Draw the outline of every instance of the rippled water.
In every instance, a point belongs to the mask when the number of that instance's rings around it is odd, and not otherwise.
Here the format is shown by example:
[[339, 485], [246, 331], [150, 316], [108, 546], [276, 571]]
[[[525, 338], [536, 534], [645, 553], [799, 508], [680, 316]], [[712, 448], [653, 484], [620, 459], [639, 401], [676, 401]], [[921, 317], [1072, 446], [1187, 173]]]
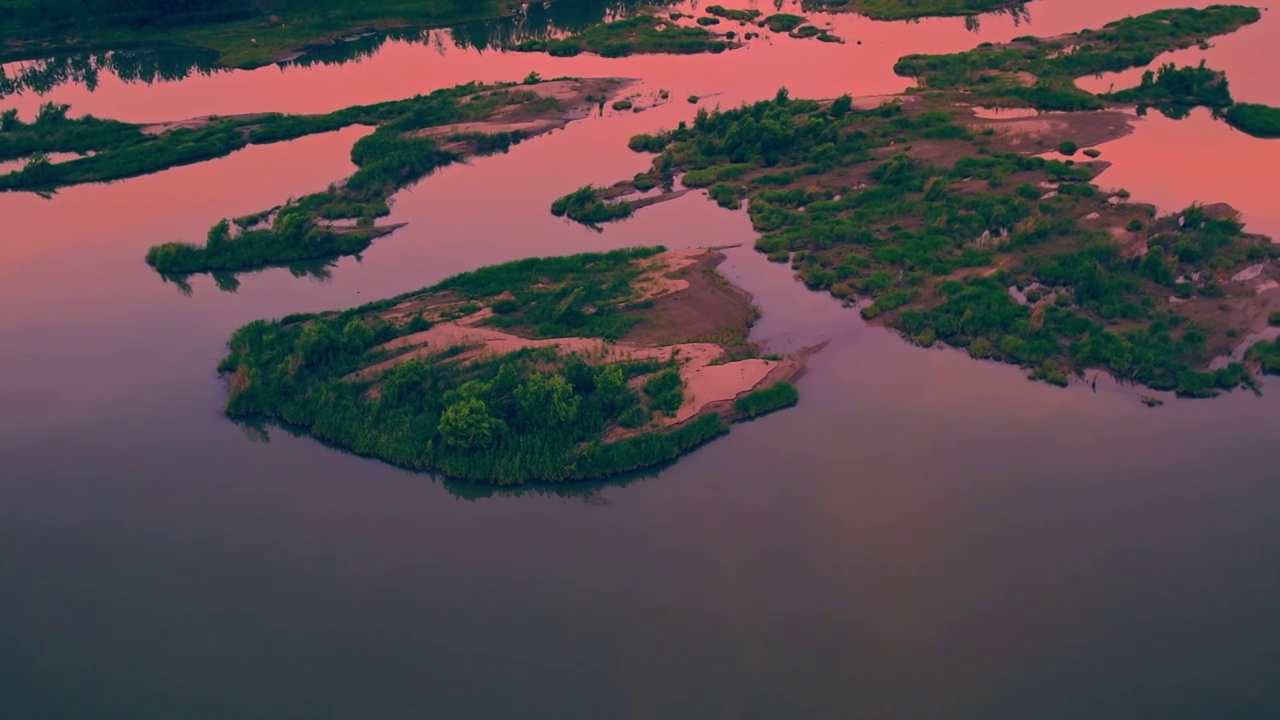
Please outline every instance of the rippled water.
[[[607, 183], [645, 169], [648, 159], [625, 149], [630, 134], [672, 125], [695, 111], [682, 100], [639, 114], [607, 112], [496, 156], [445, 169], [396, 197], [391, 220], [410, 224], [366, 251], [300, 278], [281, 268], [241, 277], [234, 293], [198, 276], [187, 296], [143, 265], [145, 247], [166, 239], [199, 237], [217, 218], [262, 209], [347, 175], [358, 128], [239, 152], [224, 159], [112, 184], [67, 189], [50, 199], [0, 194], [0, 468], [0, 702], [14, 718], [784, 717], [989, 718], [1273, 717], [1280, 712], [1280, 633], [1273, 620], [1280, 584], [1271, 559], [1280, 548], [1280, 487], [1274, 452], [1280, 393], [1146, 407], [1106, 380], [1061, 390], [1025, 381], [1018, 369], [910, 346], [803, 286], [753, 252], [750, 222], [691, 193], [598, 234], [550, 216], [549, 200], [586, 182]], [[755, 335], [779, 350], [831, 339], [800, 383], [800, 406], [747, 425], [659, 472], [611, 484], [495, 492], [401, 471], [280, 432], [241, 428], [219, 415], [225, 390], [213, 371], [232, 329], [257, 317], [346, 306], [428, 285], [454, 272], [515, 258], [658, 242], [674, 247], [744, 243], [723, 267], [764, 309]], [[784, 83], [796, 97], [900, 92], [892, 61], [906, 52], [962, 50], [982, 41], [1066, 32], [1175, 2], [1035, 1], [1028, 24], [993, 16], [974, 34], [960, 18], [887, 25], [845, 15], [829, 18], [846, 46], [777, 38], [718, 56], [555, 59], [392, 40], [358, 63], [220, 73], [146, 86], [103, 77], [93, 92], [75, 84], [2, 102], [28, 112], [48, 98], [103, 116], [150, 121], [264, 110], [307, 112], [394, 98], [474, 79], [517, 79], [527, 74], [632, 76], [679, 99], [695, 92], [725, 106], [769, 96]], [[1102, 148], [1114, 165], [1101, 179], [1169, 209], [1198, 199], [1236, 203], [1254, 230], [1280, 234], [1270, 175], [1280, 144], [1254, 140], [1198, 112], [1183, 122], [1148, 116], [1133, 135]], [[1272, 13], [1262, 23], [1192, 55], [1228, 72], [1238, 99], [1280, 104]]]

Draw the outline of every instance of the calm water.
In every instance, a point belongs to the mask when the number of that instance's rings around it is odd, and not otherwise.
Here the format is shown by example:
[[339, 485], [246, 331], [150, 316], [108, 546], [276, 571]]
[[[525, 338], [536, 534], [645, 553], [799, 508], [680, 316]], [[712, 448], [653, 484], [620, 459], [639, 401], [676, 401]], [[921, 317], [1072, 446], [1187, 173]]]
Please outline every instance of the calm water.
[[[1147, 408], [1107, 381], [1060, 390], [1025, 381], [1018, 369], [909, 346], [755, 255], [749, 221], [692, 194], [597, 234], [549, 216], [549, 200], [586, 182], [607, 183], [645, 169], [647, 158], [626, 150], [626, 137], [688, 119], [695, 109], [681, 100], [647, 112], [591, 118], [497, 156], [446, 169], [396, 197], [392, 220], [410, 224], [365, 252], [298, 279], [284, 269], [243, 276], [232, 293], [199, 276], [185, 294], [142, 264], [145, 247], [166, 239], [199, 237], [219, 217], [259, 210], [346, 176], [357, 129], [247, 150], [221, 160], [119, 183], [68, 189], [51, 199], [0, 194], [0, 672], [0, 717], [9, 718], [981, 718], [1266, 718], [1280, 716], [1280, 572], [1280, 477], [1275, 456], [1280, 391]], [[493, 492], [397, 470], [285, 434], [241, 428], [219, 415], [225, 390], [213, 371], [232, 329], [257, 317], [345, 306], [423, 286], [455, 272], [514, 258], [657, 242], [674, 247], [744, 243], [723, 267], [764, 309], [755, 336], [781, 350], [830, 339], [802, 382], [800, 407], [747, 425], [655, 474], [598, 486]], [[1059, 33], [1115, 19], [1117, 2], [1037, 0], [1019, 27], [1008, 17], [985, 18], [977, 34], [958, 19], [882, 25], [843, 15], [831, 19], [847, 46], [777, 39], [715, 57], [549, 58], [392, 40], [358, 63], [220, 73], [149, 85], [102, 77], [95, 91], [73, 84], [4, 101], [27, 112], [50, 97], [100, 115], [148, 121], [259, 110], [313, 111], [394, 98], [471, 79], [516, 79], [528, 73], [641, 77], [643, 92], [698, 93], [726, 106], [769, 96], [784, 83], [799, 97], [901, 91], [891, 62], [904, 52], [957, 50], [1018, 35]], [[1169, 209], [1196, 200], [1235, 202], [1255, 230], [1280, 234], [1280, 211], [1270, 190], [1280, 144], [1253, 140], [1200, 113], [1183, 122], [1148, 117], [1134, 135], [1102, 148], [1116, 165], [1101, 179]], [[1192, 54], [1228, 71], [1239, 99], [1280, 104], [1272, 13], [1260, 25]], [[1179, 4], [1145, 0], [1123, 4], [1126, 13]]]

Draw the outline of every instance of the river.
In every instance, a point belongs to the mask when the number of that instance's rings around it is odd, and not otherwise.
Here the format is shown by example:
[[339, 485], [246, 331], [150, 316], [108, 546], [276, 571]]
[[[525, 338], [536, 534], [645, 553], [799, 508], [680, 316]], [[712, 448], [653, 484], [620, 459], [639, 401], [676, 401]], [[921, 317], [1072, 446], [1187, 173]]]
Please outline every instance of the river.
[[[845, 15], [829, 18], [844, 46], [782, 38], [715, 56], [560, 59], [392, 39], [353, 63], [273, 66], [147, 84], [102, 77], [94, 91], [74, 83], [0, 100], [26, 113], [50, 99], [102, 116], [149, 121], [266, 110], [309, 112], [400, 97], [469, 80], [521, 79], [525, 74], [635, 77], [646, 94], [665, 88], [676, 101], [641, 113], [606, 112], [494, 156], [447, 168], [395, 197], [391, 221], [409, 223], [362, 254], [295, 276], [283, 268], [182, 287], [162, 281], [141, 259], [156, 241], [199, 238], [217, 218], [256, 211], [345, 177], [358, 128], [242, 151], [225, 158], [122, 182], [65, 189], [47, 200], [26, 194], [0, 194], [0, 568], [0, 704], [5, 718], [829, 718], [1264, 718], [1280, 716], [1280, 572], [1280, 482], [1275, 453], [1280, 391], [1147, 406], [1105, 378], [1063, 390], [1025, 380], [1023, 371], [945, 350], [915, 348], [798, 282], [753, 251], [750, 221], [693, 193], [596, 233], [549, 215], [550, 200], [585, 183], [610, 183], [647, 167], [625, 139], [691, 117], [690, 93], [727, 107], [789, 87], [793, 97], [899, 92], [909, 85], [890, 70], [898, 55], [1096, 26], [1124, 14], [1186, 4], [1166, 1], [1035, 0], [1027, 18], [986, 17], [976, 33], [961, 18], [885, 24]], [[722, 269], [763, 308], [754, 336], [778, 351], [829, 340], [801, 381], [799, 407], [747, 424], [660, 471], [608, 484], [492, 491], [398, 470], [283, 431], [239, 427], [220, 415], [225, 389], [214, 369], [234, 328], [259, 317], [348, 306], [429, 285], [448, 275], [497, 261], [658, 242], [674, 247], [739, 244]], [[1148, 116], [1133, 135], [1101, 148], [1115, 164], [1099, 181], [1171, 210], [1195, 200], [1233, 202], [1254, 230], [1280, 236], [1280, 208], [1269, 190], [1280, 144], [1249, 138], [1199, 112], [1182, 122]], [[1185, 56], [1228, 71], [1239, 100], [1280, 104], [1274, 42], [1280, 23], [1268, 12], [1261, 23]]]

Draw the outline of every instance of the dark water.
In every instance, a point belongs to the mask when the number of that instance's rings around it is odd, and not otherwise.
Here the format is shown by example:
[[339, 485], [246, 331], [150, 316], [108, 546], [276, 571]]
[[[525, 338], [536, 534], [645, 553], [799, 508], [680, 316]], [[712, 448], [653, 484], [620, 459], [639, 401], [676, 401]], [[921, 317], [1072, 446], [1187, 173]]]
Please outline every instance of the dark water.
[[[1280, 572], [1280, 475], [1275, 454], [1280, 392], [1144, 407], [1131, 389], [1100, 382], [1061, 390], [1025, 381], [1018, 369], [911, 347], [802, 285], [752, 251], [750, 222], [692, 194], [597, 234], [549, 216], [549, 200], [571, 188], [631, 176], [648, 162], [624, 147], [630, 133], [672, 125], [695, 110], [682, 101], [640, 114], [607, 114], [469, 165], [449, 168], [396, 197], [393, 219], [410, 226], [311, 279], [276, 270], [241, 277], [234, 293], [196, 277], [188, 297], [142, 264], [144, 248], [161, 240], [199, 237], [216, 218], [258, 210], [345, 176], [357, 129], [244, 151], [221, 160], [124, 182], [69, 189], [50, 199], [0, 194], [0, 718], [31, 718], [1266, 718], [1280, 716]], [[229, 332], [254, 318], [349, 305], [421, 287], [455, 272], [510, 258], [659, 242], [673, 247], [745, 243], [723, 267], [764, 309], [755, 335], [780, 350], [830, 339], [802, 381], [800, 406], [747, 425], [655, 474], [603, 485], [496, 492], [458, 486], [350, 456], [286, 433], [239, 427], [219, 415], [225, 390], [213, 371]], [[1097, 25], [1117, 16], [1115, 2], [1034, 1], [1030, 27], [991, 17], [976, 35], [960, 19], [889, 25], [837, 16], [838, 33], [864, 46], [776, 40], [716, 57], [555, 60], [393, 41], [359, 63], [199, 75], [175, 83], [62, 85], [49, 96], [99, 114], [149, 120], [268, 109], [307, 111], [396, 97], [473, 78], [611, 74], [644, 78], [643, 92], [715, 94], [726, 105], [770, 95], [783, 82], [798, 96], [900, 91], [889, 68], [897, 54]], [[1247, 138], [1206, 117], [1143, 120], [1136, 134], [1103, 149], [1118, 164], [1102, 178], [1168, 208], [1197, 199], [1236, 201], [1255, 230], [1280, 233], [1280, 213], [1266, 185], [1278, 145]], [[1245, 57], [1273, 51], [1274, 19], [1208, 50], [1242, 99], [1280, 104], [1280, 84]], [[1174, 3], [1148, 1], [1124, 5], [1131, 13]], [[42, 98], [14, 98], [25, 111]]]

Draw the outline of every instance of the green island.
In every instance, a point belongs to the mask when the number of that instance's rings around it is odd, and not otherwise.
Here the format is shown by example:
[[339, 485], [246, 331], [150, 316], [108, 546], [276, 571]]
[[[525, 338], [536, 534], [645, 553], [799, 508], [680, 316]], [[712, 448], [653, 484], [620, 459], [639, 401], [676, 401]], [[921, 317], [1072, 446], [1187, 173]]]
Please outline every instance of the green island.
[[1280, 110], [1261, 105], [1234, 103], [1225, 75], [1204, 66], [1179, 68], [1169, 64], [1146, 74], [1140, 86], [1109, 94], [1096, 95], [1076, 86], [1076, 79], [1150, 65], [1162, 53], [1207, 44], [1208, 38], [1233, 32], [1262, 18], [1259, 11], [1253, 7], [1216, 5], [1203, 9], [1179, 9], [1158, 11], [1109, 23], [1100, 30], [1090, 30], [1048, 39], [1026, 36], [1005, 44], [986, 43], [970, 51], [943, 55], [910, 55], [898, 60], [894, 72], [918, 80], [920, 92], [940, 91], [963, 92], [973, 103], [1001, 107], [1028, 107], [1053, 111], [1096, 110], [1118, 103], [1156, 106], [1177, 118], [1194, 106], [1209, 107], [1233, 126], [1257, 137], [1280, 136]]
[[636, 54], [684, 54], [719, 53], [738, 46], [723, 36], [701, 27], [681, 26], [672, 21], [655, 15], [643, 14], [600, 24], [559, 39], [531, 39], [512, 45], [508, 49], [520, 52], [536, 52], [558, 57], [575, 56], [584, 52], [597, 54], [603, 57], [621, 57]]
[[[375, 131], [353, 144], [352, 159], [359, 169], [343, 182], [275, 208], [214, 225], [203, 245], [168, 243], [151, 248], [146, 259], [158, 272], [172, 274], [247, 269], [268, 265], [359, 253], [377, 237], [396, 230], [396, 226], [375, 226], [375, 220], [389, 214], [388, 197], [440, 167], [471, 155], [502, 152], [514, 143], [565, 125], [600, 105], [627, 86], [625, 81], [610, 79], [544, 81], [532, 74], [523, 84], [466, 84], [403, 100], [348, 108], [324, 115], [302, 116], [267, 114], [223, 118], [211, 117], [146, 127], [89, 117], [67, 118], [67, 106], [46, 104], [33, 122], [22, 122], [12, 110], [0, 115], [0, 160], [28, 158], [24, 168], [0, 177], [0, 190], [52, 191], [62, 186], [127, 178], [226, 155], [248, 145], [272, 143], [357, 125], [376, 126]], [[80, 154], [84, 157], [55, 163], [47, 160], [50, 153]]]
[[875, 20], [908, 20], [929, 17], [970, 16], [1018, 8], [1026, 5], [1028, 0], [804, 0], [803, 5], [806, 9], [834, 12], [847, 11], [865, 15]]
[[715, 272], [723, 254], [713, 250], [666, 251], [662, 248], [640, 248], [596, 254], [522, 260], [457, 275], [429, 288], [349, 310], [253, 322], [235, 331], [219, 370], [229, 378], [228, 416], [247, 421], [265, 419], [287, 424], [341, 448], [413, 469], [435, 471], [452, 478], [501, 484], [598, 478], [661, 464], [727, 431], [729, 422], [748, 419], [795, 404], [798, 394], [789, 381], [803, 369], [803, 357], [762, 359], [746, 335], [757, 314], [748, 297]]
[[[1264, 237], [1246, 233], [1229, 205], [1194, 206], [1160, 218], [1151, 206], [1128, 202], [1128, 192], [1106, 192], [1092, 182], [1107, 167], [1094, 147], [1129, 132], [1129, 119], [1083, 91], [1071, 91], [1089, 111], [999, 120], [979, 118], [973, 108], [996, 95], [1037, 107], [1042, 96], [999, 93], [1029, 86], [1002, 82], [1006, 54], [1020, 55], [1039, 45], [1025, 40], [1017, 51], [986, 51], [935, 58], [913, 56], [901, 65], [930, 80], [923, 92], [862, 104], [847, 96], [823, 102], [790, 98], [784, 88], [772, 99], [725, 112], [700, 110], [692, 125], [630, 140], [632, 150], [657, 154], [646, 181], [706, 189], [712, 200], [731, 210], [744, 204], [760, 237], [756, 247], [777, 262], [789, 262], [807, 285], [860, 305], [863, 315], [926, 347], [939, 343], [1028, 369], [1032, 377], [1062, 386], [1089, 370], [1104, 370], [1120, 380], [1189, 397], [1209, 397], [1242, 385], [1255, 386], [1252, 368], [1275, 372], [1274, 353], [1259, 345], [1241, 363], [1229, 360], [1248, 334], [1261, 331], [1280, 306], [1280, 248]], [[1075, 77], [1078, 67], [1117, 69], [1149, 62], [1160, 51], [1237, 28], [1257, 15], [1247, 8], [1216, 7], [1205, 10], [1165, 11], [1111, 25], [1104, 37], [1063, 54], [1033, 54], [1039, 78]], [[584, 222], [603, 222], [634, 212], [635, 179], [604, 189], [587, 187], [557, 201], [557, 209]], [[1163, 40], [1146, 31], [1154, 22], [1164, 28]], [[1068, 159], [1083, 147], [1088, 161]]]

